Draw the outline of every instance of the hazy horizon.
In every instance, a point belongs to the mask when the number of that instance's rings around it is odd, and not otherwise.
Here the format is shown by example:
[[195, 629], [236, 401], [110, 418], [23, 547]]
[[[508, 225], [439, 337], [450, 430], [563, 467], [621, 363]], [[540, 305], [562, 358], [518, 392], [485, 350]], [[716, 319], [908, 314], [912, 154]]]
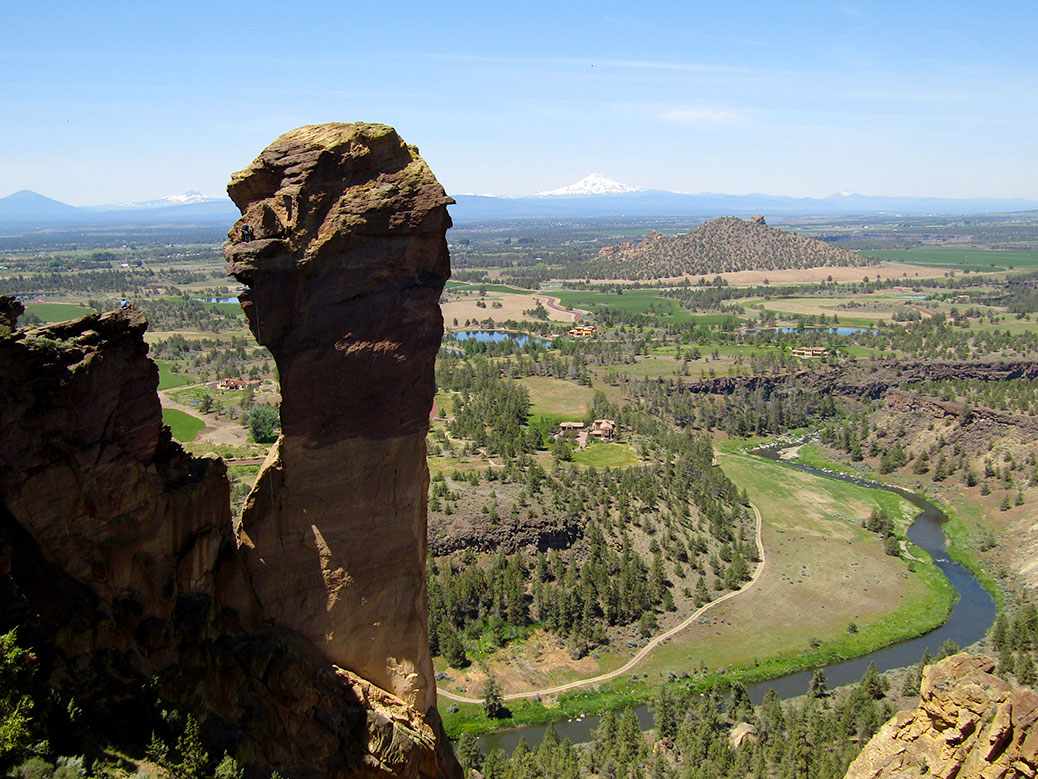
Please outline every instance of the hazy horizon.
[[5, 194], [27, 189], [76, 206], [145, 201], [193, 189], [221, 197], [231, 172], [244, 167], [276, 136], [301, 124], [359, 120], [389, 123], [420, 150], [449, 192], [521, 195], [567, 186], [594, 172], [642, 189], [823, 198], [841, 192], [905, 197], [1038, 199], [1038, 156], [1031, 137], [1038, 114], [1038, 66], [1031, 52], [1031, 36], [1038, 10], [1032, 3], [1009, 2], [992, 9], [963, 2], [909, 5], [805, 2], [778, 7], [760, 2], [733, 10], [659, 2], [637, 7], [617, 3], [531, 4], [506, 9], [465, 2], [445, 10], [412, 3], [385, 10], [328, 3], [217, 5], [189, 2], [166, 6], [118, 5], [101, 12], [86, 6], [62, 2], [9, 8], [0, 80], [5, 98], [0, 184]]

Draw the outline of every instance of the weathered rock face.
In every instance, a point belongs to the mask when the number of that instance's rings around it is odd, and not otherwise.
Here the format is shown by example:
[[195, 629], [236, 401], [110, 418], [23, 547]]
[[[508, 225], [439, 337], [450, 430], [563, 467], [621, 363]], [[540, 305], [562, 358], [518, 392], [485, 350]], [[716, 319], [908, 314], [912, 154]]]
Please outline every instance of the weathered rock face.
[[428, 474], [424, 442], [434, 391], [434, 360], [443, 332], [438, 300], [450, 269], [444, 231], [451, 225], [445, 206], [451, 202], [414, 147], [408, 147], [390, 127], [366, 124], [333, 124], [300, 128], [277, 139], [246, 169], [234, 175], [228, 191], [244, 215], [232, 230], [225, 252], [231, 274], [248, 287], [240, 298], [254, 334], [276, 357], [282, 388], [282, 437], [263, 468], [243, 511], [243, 555], [264, 614], [310, 638], [329, 660], [362, 676], [423, 712], [436, 703], [427, 638], [424, 579]]
[[921, 700], [917, 709], [897, 713], [870, 741], [848, 770], [845, 779], [881, 779], [885, 777], [935, 777], [942, 779], [1033, 777], [1038, 766], [1038, 695], [1034, 691], [1012, 687], [992, 674], [994, 662], [959, 653], [925, 669], [921, 687]]
[[[246, 594], [244, 568], [218, 570], [218, 559], [236, 546], [230, 528], [229, 491], [222, 460], [191, 458], [173, 441], [163, 423], [157, 394], [158, 370], [146, 356], [145, 317], [134, 308], [12, 334], [0, 344], [0, 369], [3, 385], [0, 425], [5, 443], [0, 449], [0, 484], [5, 509], [18, 519], [51, 561], [106, 603], [119, 603], [135, 615], [131, 630], [147, 619], [168, 620], [181, 596], [216, 597], [218, 576], [229, 577], [222, 587]], [[255, 613], [245, 596], [239, 600], [241, 614]]]
[[[277, 141], [230, 185], [246, 216], [235, 226], [227, 252], [232, 271], [250, 287], [242, 301], [255, 333], [276, 355], [282, 379], [283, 435], [246, 506], [242, 538], [234, 535], [224, 463], [186, 455], [162, 423], [157, 368], [147, 357], [144, 317], [133, 308], [46, 327], [0, 334], [0, 632], [19, 625], [19, 637], [38, 654], [39, 700], [55, 691], [59, 708], [72, 696], [93, 728], [120, 739], [147, 738], [157, 718], [155, 696], [197, 717], [211, 755], [229, 751], [261, 778], [275, 769], [291, 779], [358, 776], [461, 776], [437, 715], [426, 633], [424, 580], [427, 471], [423, 440], [433, 391], [433, 362], [442, 329], [437, 300], [448, 272], [446, 197], [424, 163], [391, 129], [373, 125], [331, 125], [292, 132]], [[18, 315], [14, 302], [0, 300], [1, 325]]]

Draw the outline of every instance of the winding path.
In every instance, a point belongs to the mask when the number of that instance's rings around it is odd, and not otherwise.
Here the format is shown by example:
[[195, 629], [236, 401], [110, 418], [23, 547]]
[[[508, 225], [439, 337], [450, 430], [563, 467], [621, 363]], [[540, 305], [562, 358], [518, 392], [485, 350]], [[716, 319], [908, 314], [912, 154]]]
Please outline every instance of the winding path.
[[545, 302], [548, 308], [555, 311], [572, 315], [574, 323], [579, 323], [586, 312], [578, 309], [573, 308], [563, 307], [559, 298], [553, 297], [545, 297]]
[[[654, 637], [624, 665], [616, 670], [593, 677], [539, 690], [507, 694], [502, 696], [502, 700], [509, 701], [562, 693], [575, 689], [611, 680], [629, 672], [655, 648], [665, 641], [687, 628], [701, 616], [714, 607], [748, 590], [756, 584], [765, 567], [766, 561], [764, 547], [762, 541], [762, 520], [760, 512], [755, 505], [750, 503], [756, 518], [756, 544], [760, 558], [760, 562], [752, 576], [741, 588], [725, 594], [699, 608], [678, 625]], [[482, 699], [457, 695], [444, 690], [438, 690], [438, 695], [456, 702], [480, 704]]]

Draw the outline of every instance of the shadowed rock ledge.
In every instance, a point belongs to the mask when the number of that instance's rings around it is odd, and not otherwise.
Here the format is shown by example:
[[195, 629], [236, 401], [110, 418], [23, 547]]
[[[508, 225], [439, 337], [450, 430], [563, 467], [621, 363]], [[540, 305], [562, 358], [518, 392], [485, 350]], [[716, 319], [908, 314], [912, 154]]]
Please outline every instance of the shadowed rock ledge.
[[448, 274], [446, 195], [420, 157], [387, 126], [337, 124], [302, 128], [278, 139], [228, 187], [243, 212], [226, 248], [231, 272], [250, 288], [241, 299], [253, 330], [277, 359], [283, 386], [282, 436], [246, 506], [242, 537], [234, 536], [224, 464], [216, 458], [194, 458], [183, 451], [162, 423], [157, 368], [147, 357], [144, 316], [132, 308], [66, 323], [0, 334], [0, 613], [0, 631], [19, 625], [19, 636], [39, 657], [34, 681], [60, 705], [72, 697], [95, 732], [146, 741], [154, 722], [156, 696], [196, 716], [211, 754], [232, 753], [258, 778], [276, 769], [286, 777], [460, 776], [460, 770], [439, 722], [426, 637], [424, 571], [427, 473], [423, 438], [433, 391], [433, 364], [442, 326], [437, 301]]

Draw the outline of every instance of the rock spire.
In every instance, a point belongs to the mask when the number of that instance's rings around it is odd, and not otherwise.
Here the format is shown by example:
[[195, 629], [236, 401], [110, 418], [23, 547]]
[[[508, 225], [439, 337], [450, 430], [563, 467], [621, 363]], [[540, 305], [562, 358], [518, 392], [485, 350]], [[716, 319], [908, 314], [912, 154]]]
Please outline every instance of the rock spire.
[[247, 287], [240, 299], [254, 334], [274, 355], [282, 384], [281, 437], [261, 471], [242, 515], [243, 555], [264, 614], [310, 638], [332, 663], [351, 670], [424, 712], [436, 703], [426, 626], [425, 569], [428, 472], [424, 444], [434, 392], [434, 362], [443, 332], [438, 300], [449, 273], [447, 195], [417, 151], [387, 126], [361, 123], [305, 126], [277, 138], [248, 168], [234, 175], [227, 190], [244, 215], [233, 228], [225, 252], [230, 272]]

